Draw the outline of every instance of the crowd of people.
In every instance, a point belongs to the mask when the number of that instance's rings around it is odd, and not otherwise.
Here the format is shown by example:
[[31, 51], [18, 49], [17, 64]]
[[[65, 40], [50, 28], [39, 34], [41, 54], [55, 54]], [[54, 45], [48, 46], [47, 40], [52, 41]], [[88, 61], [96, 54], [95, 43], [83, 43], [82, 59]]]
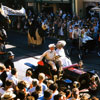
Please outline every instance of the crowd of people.
[[[18, 25], [18, 28], [22, 30], [22, 31], [26, 31], [27, 29], [28, 35], [28, 44], [39, 45], [41, 45], [44, 41], [46, 36], [50, 37], [55, 38], [59, 40], [63, 39], [63, 40], [67, 41], [67, 39], [69, 39], [74, 42], [73, 43], [75, 46], [79, 41], [80, 38], [81, 40], [79, 45], [85, 46], [84, 47], [86, 51], [90, 51], [90, 49], [96, 49], [99, 57], [100, 55], [100, 28], [99, 30], [100, 25], [99, 18], [97, 16], [93, 15], [89, 17], [80, 18], [79, 16], [76, 16], [61, 10], [60, 8], [56, 13], [50, 12], [52, 13], [45, 13], [45, 12], [37, 14], [34, 14], [31, 10], [27, 11], [27, 16], [23, 17], [18, 17], [17, 22], [19, 23], [15, 24], [13, 24], [17, 21], [13, 20], [11, 26], [14, 27], [14, 25]], [[35, 27], [32, 26], [36, 25], [35, 26]], [[34, 33], [34, 34], [32, 33], [33, 31]], [[89, 45], [93, 44], [92, 45], [92, 46]]]
[[[71, 65], [72, 63], [66, 56], [63, 48], [66, 44], [66, 42], [62, 42], [61, 40], [63, 40], [67, 41], [67, 39], [70, 39], [73, 43], [74, 46], [77, 46], [77, 42], [79, 47], [79, 45], [84, 47], [86, 52], [87, 51], [91, 50], [91, 48], [97, 48], [97, 52], [100, 57], [100, 23], [98, 18], [94, 16], [92, 16], [89, 18], [82, 18], [82, 19], [79, 17], [65, 12], [60, 9], [54, 14], [55, 13], [48, 13], [50, 14], [45, 13], [41, 13], [38, 15], [36, 15], [29, 10], [26, 17], [18, 17], [18, 22], [17, 24], [14, 23], [16, 22], [13, 18], [11, 25], [8, 27], [14, 28], [15, 26], [13, 25], [16, 25], [17, 29], [20, 29], [28, 33], [28, 44], [31, 45], [40, 45], [44, 42], [46, 37], [51, 37], [61, 41], [58, 41], [56, 46], [57, 48], [55, 52], [55, 47], [54, 43], [49, 45], [49, 50], [48, 50], [42, 54], [41, 59], [42, 60], [44, 56], [46, 58], [46, 62], [51, 65], [52, 69], [56, 72], [58, 70], [63, 70], [62, 69], [62, 67]], [[5, 64], [0, 63], [0, 99], [3, 100], [98, 100], [100, 99], [94, 96], [90, 96], [87, 92], [87, 95], [81, 95], [81, 91], [78, 87], [74, 86], [71, 90], [66, 88], [62, 91], [58, 89], [58, 84], [53, 80], [46, 80], [46, 77], [44, 73], [39, 73], [38, 78], [33, 78], [32, 76], [32, 72], [29, 70], [26, 71], [26, 76], [21, 80], [17, 79], [18, 73], [12, 61], [13, 58], [14, 60], [14, 55], [11, 51], [6, 54], [8, 55], [8, 59], [3, 63]], [[4, 53], [5, 44], [5, 40], [1, 40], [4, 38], [0, 36], [0, 53]], [[93, 85], [92, 89], [96, 89], [94, 88], [97, 87], [97, 85], [94, 80], [91, 84]], [[1, 27], [2, 32], [0, 33], [5, 33], [5, 31]], [[59, 69], [57, 69], [56, 63], [60, 66]], [[93, 43], [96, 47], [92, 46], [89, 44]]]
[[89, 94], [85, 93], [82, 94], [82, 90], [79, 90], [77, 86], [74, 83], [73, 86], [72, 90], [71, 90], [67, 88], [64, 89], [64, 91], [58, 90], [58, 83], [57, 85], [56, 81], [46, 79], [46, 77], [44, 73], [39, 73], [38, 78], [34, 78], [33, 79], [31, 70], [27, 70], [26, 72], [26, 76], [21, 80], [20, 80], [17, 78], [18, 72], [16, 69], [17, 68], [12, 68], [8, 70], [9, 69], [4, 66], [4, 65], [0, 63], [0, 99], [3, 100], [98, 100], [100, 99], [94, 96], [91, 97]]

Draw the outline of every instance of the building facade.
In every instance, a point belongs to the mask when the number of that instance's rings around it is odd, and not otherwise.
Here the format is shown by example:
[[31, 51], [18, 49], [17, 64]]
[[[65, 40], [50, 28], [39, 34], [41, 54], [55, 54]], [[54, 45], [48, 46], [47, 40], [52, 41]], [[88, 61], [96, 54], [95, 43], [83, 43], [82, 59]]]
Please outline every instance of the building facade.
[[26, 3], [27, 7], [30, 7], [34, 9], [36, 11], [34, 12], [39, 12], [43, 11], [47, 12], [51, 12], [51, 11], [55, 13], [60, 7], [63, 11], [68, 12], [81, 16], [81, 17], [86, 15], [91, 8], [95, 6], [96, 6], [96, 4], [100, 2], [100, 0], [26, 0]]
[[68, 12], [72, 12], [72, 0], [26, 0], [26, 3], [28, 7], [33, 7], [33, 8], [38, 10], [38, 12], [44, 11], [47, 12], [53, 11], [55, 13], [60, 7], [63, 11]]

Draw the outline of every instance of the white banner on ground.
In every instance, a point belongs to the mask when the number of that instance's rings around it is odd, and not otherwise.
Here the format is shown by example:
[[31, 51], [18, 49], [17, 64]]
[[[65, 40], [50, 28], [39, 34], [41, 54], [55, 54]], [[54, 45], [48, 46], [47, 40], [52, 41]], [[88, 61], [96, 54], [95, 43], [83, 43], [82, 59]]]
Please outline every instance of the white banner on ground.
[[10, 8], [6, 6], [1, 5], [1, 10], [2, 8], [3, 13], [5, 16], [10, 15], [21, 16], [25, 16], [26, 14], [25, 8], [22, 7], [20, 10], [15, 10]]

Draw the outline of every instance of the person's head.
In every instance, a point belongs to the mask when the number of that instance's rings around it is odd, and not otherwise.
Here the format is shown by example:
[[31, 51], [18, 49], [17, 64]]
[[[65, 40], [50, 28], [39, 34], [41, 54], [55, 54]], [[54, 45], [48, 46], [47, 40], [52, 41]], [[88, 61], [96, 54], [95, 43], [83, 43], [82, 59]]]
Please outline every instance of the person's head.
[[32, 71], [31, 70], [27, 70], [26, 72], [26, 76], [30, 76], [31, 78], [32, 74]]
[[17, 72], [16, 68], [12, 68], [11, 70], [11, 74], [14, 75], [18, 74], [17, 73]]
[[14, 59], [14, 53], [11, 51], [9, 51], [8, 54], [8, 59], [12, 59], [10, 60]]
[[5, 83], [5, 87], [7, 88], [11, 88], [13, 84], [13, 81], [11, 80], [6, 80]]
[[38, 79], [33, 79], [32, 84], [35, 88], [37, 86], [39, 82]]
[[23, 90], [26, 88], [26, 83], [24, 81], [20, 81], [17, 86], [18, 86], [18, 89], [22, 91]]
[[79, 66], [82, 67], [83, 65], [83, 61], [81, 59], [79, 62]]
[[60, 94], [58, 94], [54, 96], [54, 100], [61, 100], [62, 95]]
[[52, 97], [52, 92], [53, 94], [52, 90], [48, 89], [44, 91], [44, 97], [46, 100], [50, 100]]
[[26, 100], [26, 93], [23, 91], [19, 91], [18, 95], [17, 96], [18, 99], [22, 100]]
[[32, 96], [28, 96], [26, 100], [34, 100], [36, 99]]
[[45, 74], [43, 73], [39, 73], [38, 79], [40, 80], [38, 81], [44, 81], [45, 79]]
[[73, 28], [78, 29], [79, 25], [78, 27], [78, 24], [75, 24], [75, 27]]
[[63, 47], [61, 43], [57, 43], [56, 46], [59, 50], [60, 49]]
[[55, 44], [49, 44], [49, 48], [50, 50], [54, 50], [55, 48]]
[[47, 87], [48, 87], [55, 82], [52, 80], [47, 80]]
[[49, 89], [53, 91], [54, 93], [58, 88], [58, 86], [55, 82], [53, 85], [52, 83], [49, 87]]
[[37, 85], [35, 90], [36, 90], [37, 93], [41, 93], [42, 91], [42, 86], [41, 85]]
[[64, 47], [66, 45], [66, 41], [65, 40], [61, 40], [57, 42], [56, 47], [60, 49]]
[[85, 26], [85, 33], [88, 29], [88, 26]]

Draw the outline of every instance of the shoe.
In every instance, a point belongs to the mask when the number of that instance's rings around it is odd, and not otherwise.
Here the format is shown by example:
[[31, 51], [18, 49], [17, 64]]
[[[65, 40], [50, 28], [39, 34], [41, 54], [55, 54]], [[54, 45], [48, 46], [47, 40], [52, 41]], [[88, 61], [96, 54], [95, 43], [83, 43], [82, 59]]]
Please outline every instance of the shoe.
[[98, 52], [98, 56], [100, 57], [100, 52]]

